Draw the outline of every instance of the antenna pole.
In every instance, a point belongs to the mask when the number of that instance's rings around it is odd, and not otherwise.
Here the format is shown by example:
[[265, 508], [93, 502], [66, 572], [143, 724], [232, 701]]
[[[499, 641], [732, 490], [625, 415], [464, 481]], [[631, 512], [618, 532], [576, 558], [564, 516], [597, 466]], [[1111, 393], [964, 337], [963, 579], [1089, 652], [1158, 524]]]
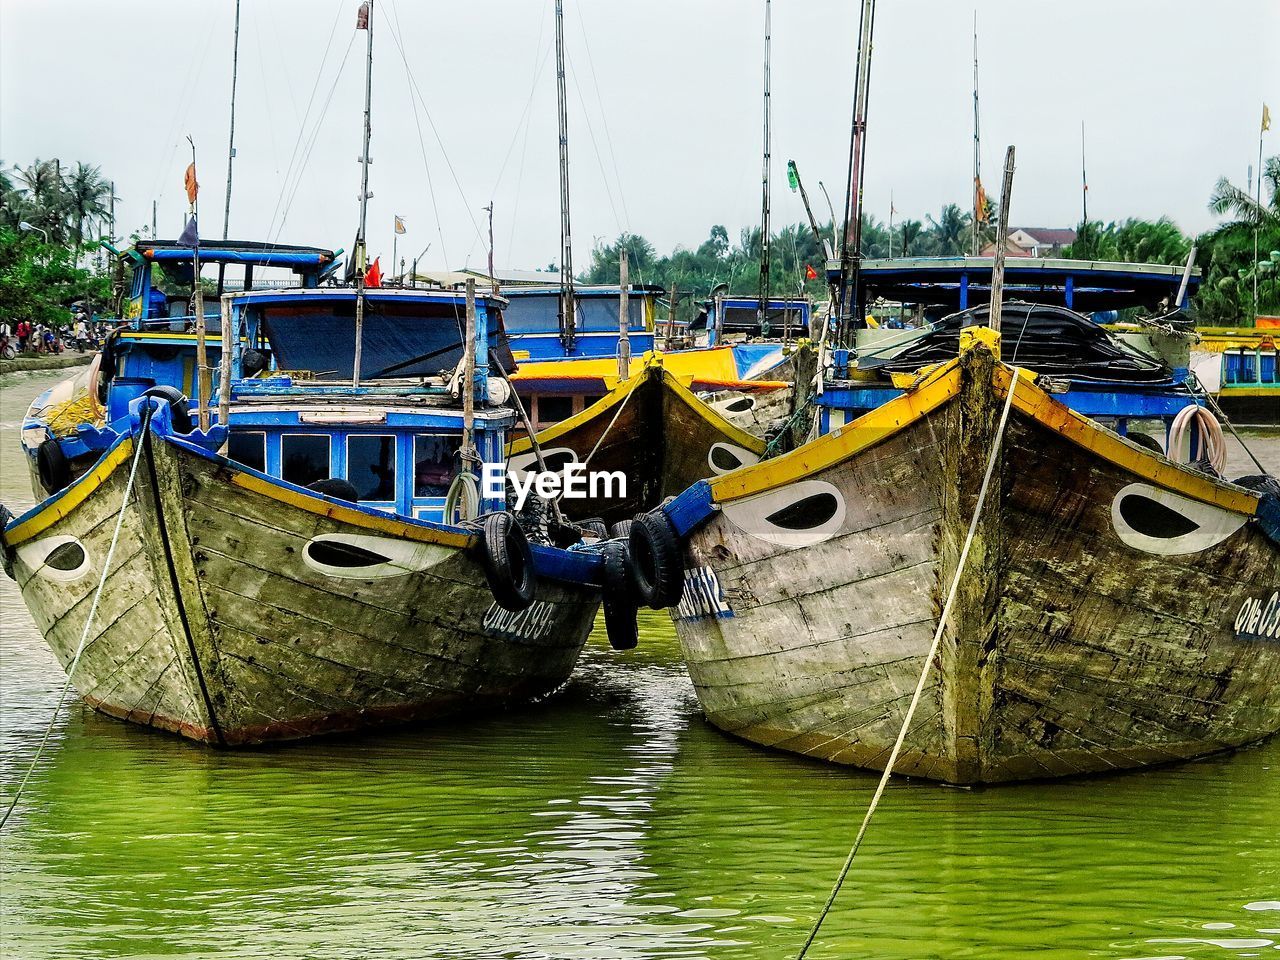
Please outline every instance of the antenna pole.
[[235, 156], [234, 138], [235, 130], [235, 112], [238, 66], [238, 53], [240, 26], [240, 0], [236, 0], [234, 25], [233, 62], [230, 108], [230, 123], [228, 147], [227, 182], [224, 204], [224, 221], [222, 235], [223, 240], [228, 239], [230, 204], [231, 206], [233, 163]]
[[761, 239], [761, 251], [757, 318], [762, 336], [768, 334], [767, 312], [769, 303], [770, 285], [769, 281], [771, 254], [770, 241], [771, 226], [770, 217], [771, 132], [770, 128], [771, 110], [771, 0], [765, 0], [763, 119], [762, 200]]
[[841, 319], [842, 340], [849, 345], [849, 328], [861, 325], [863, 313], [860, 288], [861, 243], [867, 112], [875, 7], [875, 0], [863, 0], [859, 32], [859, 43], [849, 164], [849, 184], [846, 196], [844, 234], [841, 255]]
[[973, 191], [974, 207], [972, 227], [972, 252], [975, 257], [981, 252], [981, 233], [980, 226], [984, 212], [984, 200], [980, 176], [980, 130], [977, 13], [975, 8], [974, 15], [973, 54], [973, 176], [974, 182]]
[[[197, 358], [198, 422], [200, 430], [207, 433], [210, 426], [209, 402], [212, 386], [207, 354], [207, 331], [204, 311], [198, 231], [198, 191], [191, 201], [191, 215], [196, 224], [196, 237], [193, 247], [193, 292], [197, 345]], [[188, 140], [191, 145], [192, 169], [196, 166], [196, 148], [193, 138], [188, 135]]]
[[576, 340], [576, 299], [574, 289], [571, 236], [567, 104], [563, 17], [563, 0], [555, 0], [555, 19], [559, 144], [559, 171], [561, 218], [561, 283], [562, 293], [561, 316], [561, 338], [565, 351], [570, 354], [574, 351]]
[[1083, 230], [1087, 234], [1089, 227], [1088, 209], [1087, 208], [1088, 190], [1086, 166], [1085, 159], [1085, 125], [1083, 121], [1081, 123], [1081, 158], [1082, 180], [1082, 216]]
[[356, 312], [355, 348], [353, 366], [353, 386], [360, 386], [361, 375], [363, 323], [365, 306], [365, 287], [367, 252], [366, 234], [367, 218], [367, 202], [371, 195], [368, 188], [370, 157], [371, 123], [371, 96], [373, 49], [373, 0], [364, 0], [359, 10], [356, 29], [363, 29], [367, 32], [366, 79], [363, 136], [363, 148], [361, 158], [361, 180], [359, 226], [356, 240], [355, 261], [356, 270], [355, 281], [357, 293]]
[[492, 293], [496, 296], [499, 294], [499, 283], [496, 277], [494, 261], [494, 236], [493, 231], [494, 209], [493, 200], [484, 209], [488, 215], [488, 257], [487, 261]]

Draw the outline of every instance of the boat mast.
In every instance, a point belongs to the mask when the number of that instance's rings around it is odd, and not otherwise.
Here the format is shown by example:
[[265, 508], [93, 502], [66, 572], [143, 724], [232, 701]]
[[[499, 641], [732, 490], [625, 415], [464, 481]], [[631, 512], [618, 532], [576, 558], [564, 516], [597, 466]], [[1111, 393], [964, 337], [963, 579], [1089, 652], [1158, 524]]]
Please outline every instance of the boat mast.
[[363, 324], [365, 304], [367, 202], [371, 195], [368, 189], [371, 130], [371, 95], [373, 40], [372, 0], [364, 0], [358, 12], [357, 29], [364, 29], [367, 34], [366, 76], [362, 154], [360, 158], [361, 168], [361, 180], [359, 224], [354, 255], [356, 270], [355, 282], [357, 291], [355, 345], [353, 372], [353, 386], [359, 386], [361, 369]]
[[768, 335], [767, 313], [770, 288], [769, 280], [771, 255], [770, 242], [770, 212], [771, 132], [770, 128], [771, 110], [771, 72], [770, 61], [771, 39], [771, 0], [765, 0], [763, 115], [761, 251], [757, 319], [762, 335]]
[[841, 338], [848, 346], [850, 329], [862, 323], [861, 293], [859, 287], [861, 258], [861, 241], [867, 105], [870, 76], [871, 52], [876, 0], [863, 0], [859, 31], [859, 44], [849, 165], [849, 182], [845, 206], [845, 222], [841, 253]]
[[[1009, 219], [1009, 210], [1015, 166], [1015, 147], [1011, 144], [1007, 149], [1003, 176], [991, 286], [991, 301], [989, 307], [989, 327], [997, 333], [1001, 331], [1005, 263], [1006, 257], [1006, 237]], [[999, 358], [999, 346], [997, 345], [997, 358]]]
[[567, 103], [563, 19], [563, 0], [555, 0], [555, 27], [557, 79], [559, 149], [559, 174], [561, 221], [561, 340], [566, 353], [572, 354], [576, 341], [576, 304], [574, 286], [569, 198], [569, 169]]
[[980, 175], [980, 131], [979, 108], [979, 83], [977, 13], [975, 8], [974, 15], [973, 52], [973, 178], [973, 200], [974, 204], [972, 223], [972, 253], [975, 257], [980, 253], [981, 225], [985, 207]]
[[224, 221], [222, 235], [223, 240], [228, 239], [230, 204], [231, 206], [233, 163], [235, 156], [234, 140], [235, 126], [235, 112], [238, 66], [238, 54], [240, 23], [240, 0], [236, 0], [234, 27], [233, 54], [233, 64], [230, 107], [230, 124], [228, 148], [227, 181], [224, 204]]

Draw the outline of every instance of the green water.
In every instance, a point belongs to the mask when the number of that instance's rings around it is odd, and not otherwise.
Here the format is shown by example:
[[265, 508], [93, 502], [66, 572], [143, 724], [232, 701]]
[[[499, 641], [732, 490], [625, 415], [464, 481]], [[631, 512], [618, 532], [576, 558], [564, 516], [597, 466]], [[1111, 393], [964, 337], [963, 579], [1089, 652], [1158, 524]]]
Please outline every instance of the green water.
[[[19, 809], [0, 838], [0, 955], [17, 958], [354, 958], [491, 957], [496, 958], [783, 957], [794, 955], [843, 858], [875, 785], [875, 777], [767, 752], [727, 738], [702, 722], [668, 622], [646, 616], [639, 651], [618, 656], [596, 637], [568, 688], [542, 706], [470, 722], [251, 752], [221, 753], [95, 715], [77, 703], [63, 712]], [[1278, 956], [1280, 931], [1280, 740], [1260, 747], [1181, 766], [1100, 779], [967, 791], [896, 781], [886, 793], [866, 844], [811, 957], [891, 958], [1014, 957], [1205, 958]], [[53, 713], [63, 675], [35, 631], [11, 581], [0, 577], [0, 784], [6, 805]], [[0, 383], [0, 500], [17, 510], [31, 499], [15, 436], [25, 404], [57, 374]], [[1271, 464], [1280, 458], [1280, 436], [1255, 438]]]

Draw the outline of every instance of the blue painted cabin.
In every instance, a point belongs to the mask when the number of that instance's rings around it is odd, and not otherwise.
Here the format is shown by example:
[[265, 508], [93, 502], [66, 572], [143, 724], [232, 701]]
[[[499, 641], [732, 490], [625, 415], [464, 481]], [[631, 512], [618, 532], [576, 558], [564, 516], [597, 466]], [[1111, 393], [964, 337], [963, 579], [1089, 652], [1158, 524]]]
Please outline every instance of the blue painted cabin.
[[[576, 326], [572, 351], [566, 347], [562, 336], [561, 313], [561, 288], [557, 286], [510, 286], [501, 291], [508, 304], [503, 311], [503, 326], [516, 361], [611, 357], [617, 356], [620, 335], [619, 320], [621, 289], [618, 285], [575, 286]], [[628, 337], [632, 355], [637, 356], [654, 349], [656, 301], [664, 292], [661, 287], [632, 284], [629, 288], [628, 313]]]

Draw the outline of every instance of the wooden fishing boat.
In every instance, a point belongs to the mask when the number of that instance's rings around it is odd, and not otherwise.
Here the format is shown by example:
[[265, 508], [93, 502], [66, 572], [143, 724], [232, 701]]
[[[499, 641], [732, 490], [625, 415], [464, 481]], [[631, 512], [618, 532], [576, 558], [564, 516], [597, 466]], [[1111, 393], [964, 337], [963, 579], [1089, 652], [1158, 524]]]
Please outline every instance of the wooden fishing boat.
[[[459, 294], [427, 291], [328, 289], [254, 291], [224, 298], [235, 337], [217, 420], [207, 431], [194, 426], [182, 400], [168, 394], [139, 396], [130, 405], [129, 422], [90, 471], [4, 529], [5, 562], [39, 628], [89, 705], [109, 714], [219, 745], [233, 746], [353, 730], [536, 699], [558, 688], [571, 672], [599, 607], [602, 559], [581, 542], [572, 550], [527, 541], [499, 495], [486, 493], [473, 478], [483, 463], [500, 463], [513, 414], [483, 365], [468, 373], [466, 356], [488, 355], [488, 327], [496, 306], [483, 296], [469, 312]], [[459, 315], [474, 315], [474, 350], [459, 338]], [[245, 377], [249, 344], [268, 368]], [[350, 335], [358, 298], [365, 298], [362, 333]], [[114, 554], [109, 553], [118, 517], [121, 527]], [[475, 412], [465, 403], [470, 383]]]
[[[880, 770], [890, 754], [933, 637], [972, 517], [989, 452], [1001, 440], [994, 475], [931, 678], [895, 770], [952, 783], [984, 783], [1103, 772], [1193, 757], [1253, 742], [1280, 730], [1280, 497], [1270, 477], [1225, 483], [1129, 441], [1060, 403], [1032, 378], [995, 360], [992, 334], [966, 332], [963, 352], [884, 405], [783, 457], [699, 483], [660, 511], [684, 543], [685, 582], [673, 619], [706, 717], [725, 731], [765, 745], [831, 761]], [[1004, 435], [996, 437], [1002, 406], [1012, 390], [1012, 408]]]
[[[764, 441], [735, 426], [695, 396], [683, 382], [660, 364], [652, 363], [591, 406], [536, 435], [548, 470], [561, 470], [566, 464], [581, 463], [596, 471], [620, 474], [625, 480], [625, 494], [606, 499], [563, 500], [560, 507], [570, 519], [602, 518], [610, 524], [625, 520], [688, 488], [693, 482], [757, 462], [765, 452]], [[509, 465], [513, 471], [533, 471], [538, 463], [531, 441], [526, 436], [510, 443]]]

